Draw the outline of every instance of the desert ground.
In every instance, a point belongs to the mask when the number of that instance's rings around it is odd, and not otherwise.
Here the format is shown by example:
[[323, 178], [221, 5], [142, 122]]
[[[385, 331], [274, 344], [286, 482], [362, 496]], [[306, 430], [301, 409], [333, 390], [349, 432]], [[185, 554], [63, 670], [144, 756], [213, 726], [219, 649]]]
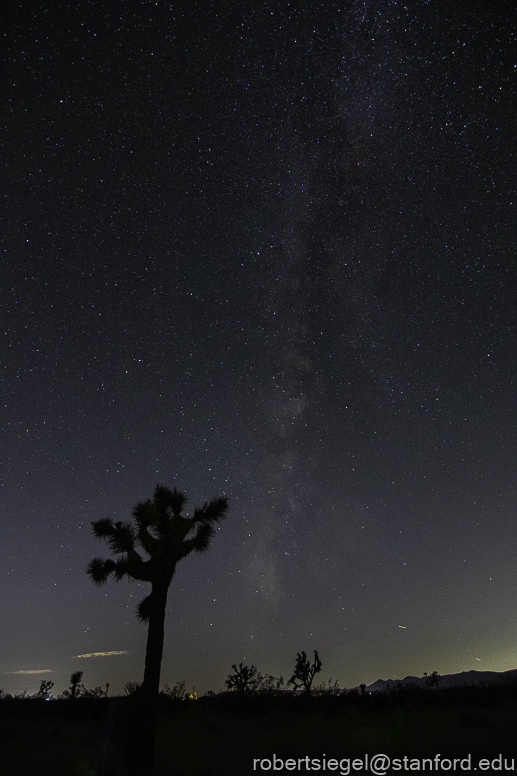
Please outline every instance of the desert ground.
[[[310, 697], [283, 695], [254, 696], [236, 693], [182, 701], [161, 697], [156, 740], [155, 776], [241, 776], [263, 771], [259, 766], [253, 767], [254, 760], [311, 758], [328, 759], [358, 758], [383, 753], [393, 758], [454, 757], [472, 756], [474, 766], [480, 758], [515, 758], [514, 767], [517, 771], [517, 684], [505, 686], [427, 690], [408, 688], [370, 695], [354, 691], [345, 694]], [[139, 734], [133, 728], [128, 736], [125, 720], [130, 712], [130, 699], [122, 698], [69, 701], [63, 700], [8, 699], [0, 701], [1, 768], [3, 773], [21, 776], [123, 776], [128, 773], [128, 754]], [[303, 765], [298, 772], [308, 772]]]

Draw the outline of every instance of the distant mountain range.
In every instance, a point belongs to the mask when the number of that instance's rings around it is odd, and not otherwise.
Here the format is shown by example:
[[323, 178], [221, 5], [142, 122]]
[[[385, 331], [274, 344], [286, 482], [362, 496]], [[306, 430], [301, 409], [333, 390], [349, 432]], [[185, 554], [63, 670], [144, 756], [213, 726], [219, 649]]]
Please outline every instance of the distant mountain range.
[[[460, 686], [466, 686], [486, 684], [500, 684], [516, 680], [517, 682], [517, 668], [503, 672], [487, 671], [480, 671], [472, 670], [455, 674], [448, 674], [442, 676], [439, 684], [440, 688], [446, 688]], [[407, 686], [411, 685], [421, 687], [426, 687], [426, 677], [407, 676], [403, 679], [385, 680], [380, 679], [366, 687], [366, 692], [374, 692], [384, 691], [389, 687], [395, 688], [398, 685]]]

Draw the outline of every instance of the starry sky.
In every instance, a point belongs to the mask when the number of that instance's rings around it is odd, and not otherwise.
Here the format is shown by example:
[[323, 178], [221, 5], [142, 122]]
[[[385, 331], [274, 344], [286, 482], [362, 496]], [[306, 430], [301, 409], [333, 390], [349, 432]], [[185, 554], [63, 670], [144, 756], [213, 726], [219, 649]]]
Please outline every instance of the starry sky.
[[35, 692], [45, 678], [61, 693], [73, 671], [82, 670], [86, 687], [110, 684], [113, 694], [143, 676], [146, 630], [135, 618], [135, 607], [149, 588], [126, 582], [95, 588], [84, 571], [90, 559], [110, 550], [92, 536], [92, 520], [129, 518], [133, 505], [151, 496], [157, 482], [185, 491], [190, 509], [219, 494], [230, 497], [230, 511], [205, 556], [192, 555], [179, 565], [169, 593], [162, 685], [184, 679], [200, 692], [221, 689], [233, 663], [256, 664], [261, 672], [290, 677], [297, 652], [319, 650], [324, 666], [318, 678], [338, 680], [342, 687], [433, 671], [502, 670], [517, 668], [517, 523], [515, 519], [515, 272], [513, 44], [517, 15], [510, 1], [387, 0], [226, 2], [121, 0], [13, 4], [7, 18], [3, 66], [6, 176], [3, 239], [1, 499], [0, 689]]

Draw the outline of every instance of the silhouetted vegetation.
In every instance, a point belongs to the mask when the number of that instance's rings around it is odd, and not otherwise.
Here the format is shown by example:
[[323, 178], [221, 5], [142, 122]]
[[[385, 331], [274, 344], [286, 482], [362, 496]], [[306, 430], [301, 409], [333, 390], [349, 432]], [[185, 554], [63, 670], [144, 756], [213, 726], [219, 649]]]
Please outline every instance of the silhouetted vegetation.
[[71, 675], [70, 680], [70, 699], [74, 701], [77, 696], [78, 690], [83, 674], [83, 671], [77, 671]]
[[125, 696], [129, 696], [133, 695], [140, 689], [141, 685], [140, 683], [130, 681], [125, 684], [122, 693]]
[[[156, 776], [166, 776], [170, 773], [193, 776], [238, 776], [250, 772], [254, 757], [269, 757], [275, 751], [279, 757], [319, 756], [358, 757], [382, 751], [392, 757], [424, 757], [441, 753], [442, 757], [466, 756], [494, 758], [502, 753], [506, 757], [516, 756], [517, 744], [514, 733], [517, 723], [517, 683], [446, 688], [431, 692], [424, 686], [393, 685], [386, 691], [362, 694], [361, 688], [330, 694], [313, 687], [311, 702], [305, 703], [306, 694], [290, 691], [208, 693], [195, 702], [188, 701], [185, 682], [176, 682], [176, 691], [159, 695]], [[24, 697], [0, 699], [0, 737], [2, 741], [2, 766], [5, 772], [23, 776], [34, 776], [43, 772], [58, 776], [80, 773], [93, 773], [103, 776], [130, 772], [131, 737], [138, 735], [137, 723], [130, 724], [137, 696], [127, 696], [108, 699], [77, 696], [71, 716], [69, 699], [45, 701], [37, 696]]]
[[282, 676], [278, 677], [268, 674], [263, 675], [259, 673], [257, 677], [257, 690], [263, 694], [275, 694], [281, 692], [285, 687], [285, 682]]
[[162, 692], [168, 697], [178, 700], [179, 699], [185, 699], [188, 693], [187, 694], [186, 684], [185, 680], [180, 680], [171, 688], [167, 683]]
[[54, 686], [54, 682], [49, 680], [42, 680], [38, 691], [35, 697], [45, 700], [49, 700], [51, 696], [51, 691]]
[[96, 687], [92, 689], [87, 689], [81, 681], [83, 675], [83, 671], [77, 671], [70, 676], [70, 687], [62, 692], [60, 698], [69, 700], [73, 702], [80, 698], [100, 698], [107, 697], [107, 685], [105, 691], [100, 687]]
[[310, 696], [312, 683], [315, 675], [321, 671], [322, 665], [318, 652], [314, 650], [314, 662], [311, 664], [305, 652], [297, 653], [296, 663], [294, 673], [287, 683], [294, 686], [295, 689], [303, 687], [308, 696]]
[[322, 683], [314, 686], [313, 691], [320, 694], [331, 695], [336, 695], [340, 693], [340, 685], [338, 680], [333, 682], [330, 678], [326, 683]]
[[235, 674], [229, 674], [225, 682], [226, 686], [228, 690], [236, 690], [242, 692], [257, 692], [263, 694], [273, 693], [281, 691], [286, 686], [282, 675], [278, 678], [272, 675], [259, 673], [257, 667], [253, 665], [248, 667], [240, 663], [238, 667], [234, 664], [232, 666]]
[[232, 667], [235, 673], [229, 675], [225, 682], [228, 689], [230, 690], [234, 689], [241, 692], [253, 690], [257, 688], [257, 668], [253, 665], [249, 667], [240, 663], [238, 668], [234, 663]]
[[194, 687], [191, 694], [187, 690], [186, 682], [182, 680], [176, 683], [172, 688], [166, 685], [160, 694], [175, 701], [192, 700], [198, 700], [198, 695]]
[[[150, 775], [153, 770], [152, 764], [155, 732], [155, 708], [158, 695], [163, 651], [165, 615], [168, 591], [178, 562], [192, 552], [203, 553], [207, 551], [214, 533], [214, 524], [225, 518], [228, 510], [228, 500], [223, 497], [216, 498], [195, 509], [192, 518], [183, 517], [182, 511], [186, 503], [186, 496], [176, 489], [172, 490], [157, 484], [153, 498], [136, 504], [132, 513], [134, 523], [117, 521], [106, 518], [92, 523], [94, 536], [106, 540], [116, 559], [93, 558], [86, 570], [95, 584], [102, 585], [112, 576], [117, 582], [125, 578], [152, 584], [150, 594], [139, 603], [137, 610], [137, 618], [148, 626], [143, 684], [130, 697], [140, 701], [132, 710], [133, 719], [139, 715], [140, 723], [138, 734], [139, 748], [131, 762], [132, 773]], [[138, 550], [149, 556], [146, 561]]]
[[433, 687], [437, 689], [439, 688], [439, 684], [442, 678], [437, 671], [433, 671], [429, 676], [425, 671], [424, 675], [426, 678], [426, 686], [431, 689]]

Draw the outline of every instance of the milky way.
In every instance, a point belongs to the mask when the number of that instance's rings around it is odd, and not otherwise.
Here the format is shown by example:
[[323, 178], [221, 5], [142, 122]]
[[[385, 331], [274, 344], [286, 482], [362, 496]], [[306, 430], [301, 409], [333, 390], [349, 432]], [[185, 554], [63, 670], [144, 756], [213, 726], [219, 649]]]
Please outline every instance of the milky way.
[[7, 51], [8, 203], [6, 237], [2, 524], [3, 546], [2, 617], [6, 630], [0, 667], [4, 689], [38, 689], [28, 672], [50, 671], [60, 691], [78, 665], [88, 687], [109, 682], [114, 692], [141, 676], [146, 631], [134, 619], [139, 586], [93, 587], [84, 572], [89, 559], [100, 552], [89, 523], [102, 517], [127, 519], [134, 504], [150, 496], [157, 481], [186, 491], [190, 508], [219, 493], [229, 496], [232, 508], [206, 556], [181, 563], [171, 588], [163, 671], [164, 684], [185, 678], [200, 690], [220, 689], [233, 663], [256, 663], [261, 671], [290, 676], [296, 651], [319, 649], [324, 673], [346, 686], [409, 674], [514, 668], [515, 622], [512, 613], [515, 585], [513, 365], [515, 361], [514, 244], [510, 43], [516, 15], [511, 3], [480, 4], [466, 10], [443, 2], [357, 2], [329, 4], [155, 4], [131, 2], [66, 4], [11, 14]]

